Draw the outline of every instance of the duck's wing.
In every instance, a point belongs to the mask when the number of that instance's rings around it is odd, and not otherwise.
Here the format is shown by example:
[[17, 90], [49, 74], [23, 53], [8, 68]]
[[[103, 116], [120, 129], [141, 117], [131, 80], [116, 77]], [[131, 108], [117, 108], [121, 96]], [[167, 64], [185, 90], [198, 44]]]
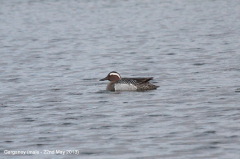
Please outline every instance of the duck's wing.
[[153, 79], [153, 77], [148, 77], [150, 78], [122, 78], [123, 81], [130, 81], [136, 84], [140, 84], [145, 83]]

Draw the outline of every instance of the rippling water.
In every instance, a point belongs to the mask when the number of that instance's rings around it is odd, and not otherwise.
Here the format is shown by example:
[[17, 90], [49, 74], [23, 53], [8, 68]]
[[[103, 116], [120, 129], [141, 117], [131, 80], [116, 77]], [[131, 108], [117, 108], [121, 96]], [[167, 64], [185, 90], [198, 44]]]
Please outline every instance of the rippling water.
[[[42, 158], [76, 158], [80, 157], [85, 158], [183, 158], [240, 158], [240, 37], [240, 2], [232, 0], [228, 1], [212, 0], [201, 1], [141, 0], [118, 1], [102, 0], [63, 1], [3, 0], [0, 4], [0, 109], [0, 156], [15, 158], [22, 155], [7, 155], [5, 151], [35, 150], [39, 152], [61, 150], [76, 150], [80, 153], [76, 155], [39, 154], [29, 157]], [[154, 77], [153, 83], [160, 86], [157, 90], [142, 92], [111, 92], [105, 91], [107, 82], [98, 81], [113, 70], [119, 72], [122, 77]]]

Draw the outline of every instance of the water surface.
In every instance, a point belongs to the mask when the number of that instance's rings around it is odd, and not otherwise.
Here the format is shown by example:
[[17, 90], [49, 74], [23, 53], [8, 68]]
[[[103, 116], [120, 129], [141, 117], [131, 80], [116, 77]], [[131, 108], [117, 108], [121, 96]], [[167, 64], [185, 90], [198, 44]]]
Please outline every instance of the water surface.
[[[240, 107], [240, 55], [240, 22], [240, 3], [236, 1], [174, 1], [168, 0], [162, 1], [154, 0], [146, 1], [142, 0], [116, 1], [103, 0], [79, 1], [40, 1], [2, 0], [0, 4], [0, 89], [0, 153], [3, 158], [16, 158], [16, 156], [4, 154], [4, 150], [14, 151], [19, 150], [53, 151], [58, 150], [78, 150], [79, 155], [70, 155], [42, 154], [30, 156], [36, 158], [105, 158], [176, 158], [180, 159], [193, 158], [225, 158], [238, 159], [240, 155]], [[105, 90], [107, 82], [98, 81], [111, 71], [118, 71], [122, 77], [154, 77], [153, 83], [160, 86], [157, 90], [142, 92], [109, 92]]]

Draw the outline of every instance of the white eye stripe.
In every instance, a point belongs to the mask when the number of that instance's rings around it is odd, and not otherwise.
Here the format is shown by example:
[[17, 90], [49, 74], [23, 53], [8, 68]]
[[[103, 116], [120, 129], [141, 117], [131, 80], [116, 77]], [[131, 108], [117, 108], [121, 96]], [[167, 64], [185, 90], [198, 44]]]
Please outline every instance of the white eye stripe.
[[117, 73], [110, 73], [110, 77], [111, 75], [115, 75], [119, 77], [120, 78], [121, 78], [119, 74]]

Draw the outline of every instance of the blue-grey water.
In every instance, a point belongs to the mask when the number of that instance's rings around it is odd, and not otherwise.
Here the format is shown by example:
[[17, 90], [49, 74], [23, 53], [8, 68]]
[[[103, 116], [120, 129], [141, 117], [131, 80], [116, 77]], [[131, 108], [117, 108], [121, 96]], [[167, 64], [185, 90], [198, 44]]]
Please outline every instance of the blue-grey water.
[[[109, 159], [115, 158], [138, 159], [173, 158], [183, 159], [192, 158], [205, 158], [240, 159], [240, 2], [236, 0], [225, 1], [221, 0], [188, 1], [182, 0], [177, 1], [169, 0], [73, 0], [65, 1], [59, 0], [0, 0], [0, 152], [1, 158], [18, 158], [24, 155], [6, 154], [12, 151], [39, 151], [40, 154], [24, 156], [31, 158], [70, 158]], [[118, 71], [122, 77], [154, 77], [153, 83], [161, 87], [156, 90], [141, 92], [109, 92], [105, 90], [107, 82], [98, 81], [111, 71]], [[75, 150], [80, 154], [64, 155], [56, 154], [56, 150]], [[46, 150], [54, 154], [45, 154]]]

